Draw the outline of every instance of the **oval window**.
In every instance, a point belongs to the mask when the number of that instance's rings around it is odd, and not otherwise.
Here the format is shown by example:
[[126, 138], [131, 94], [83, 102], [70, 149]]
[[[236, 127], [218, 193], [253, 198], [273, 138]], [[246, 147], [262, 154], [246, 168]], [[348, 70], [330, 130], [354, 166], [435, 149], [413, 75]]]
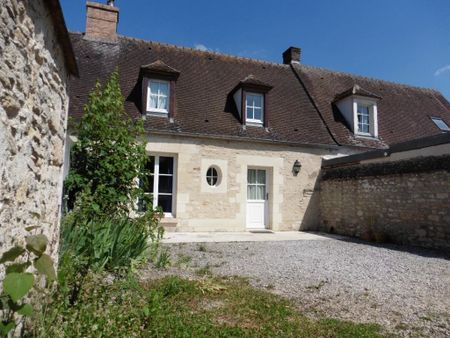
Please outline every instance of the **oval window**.
[[209, 167], [206, 174], [207, 183], [211, 186], [217, 186], [219, 181], [219, 177], [217, 169], [214, 167]]

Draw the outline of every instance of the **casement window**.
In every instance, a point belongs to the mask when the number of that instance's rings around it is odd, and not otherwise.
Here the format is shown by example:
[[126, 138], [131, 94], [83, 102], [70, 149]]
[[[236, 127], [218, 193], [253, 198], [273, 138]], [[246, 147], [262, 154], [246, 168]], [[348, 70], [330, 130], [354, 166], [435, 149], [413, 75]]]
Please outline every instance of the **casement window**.
[[442, 118], [436, 117], [432, 117], [431, 119], [440, 130], [446, 132], [450, 131], [450, 127], [447, 124]]
[[169, 110], [170, 94], [170, 82], [162, 80], [150, 79], [148, 80], [147, 97], [147, 111], [159, 115], [168, 115]]
[[245, 96], [246, 122], [258, 124], [262, 124], [264, 120], [264, 94], [253, 93], [247, 92]]
[[370, 129], [371, 131], [371, 111], [372, 109], [370, 105], [369, 105], [358, 103], [357, 106], [357, 133], [360, 134], [365, 134], [369, 135], [371, 134]]
[[152, 196], [153, 207], [161, 207], [161, 208], [166, 216], [174, 216], [174, 183], [175, 173], [174, 168], [175, 162], [174, 157], [164, 156], [150, 156], [147, 165], [147, 169], [150, 175], [141, 181], [141, 185], [146, 195]]

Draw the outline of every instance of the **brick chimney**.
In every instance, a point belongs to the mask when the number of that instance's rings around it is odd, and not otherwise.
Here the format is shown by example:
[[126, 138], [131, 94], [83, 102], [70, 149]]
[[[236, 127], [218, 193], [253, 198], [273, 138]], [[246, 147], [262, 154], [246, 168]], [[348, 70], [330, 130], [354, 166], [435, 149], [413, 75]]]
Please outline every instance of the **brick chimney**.
[[286, 64], [296, 63], [300, 63], [300, 61], [301, 49], [297, 47], [292, 47], [291, 45], [283, 54], [283, 63]]
[[114, 6], [114, 1], [108, 0], [106, 4], [97, 3], [88, 1], [86, 5], [87, 9], [86, 24], [86, 37], [97, 39], [115, 41], [117, 38], [117, 27], [119, 19], [119, 9]]

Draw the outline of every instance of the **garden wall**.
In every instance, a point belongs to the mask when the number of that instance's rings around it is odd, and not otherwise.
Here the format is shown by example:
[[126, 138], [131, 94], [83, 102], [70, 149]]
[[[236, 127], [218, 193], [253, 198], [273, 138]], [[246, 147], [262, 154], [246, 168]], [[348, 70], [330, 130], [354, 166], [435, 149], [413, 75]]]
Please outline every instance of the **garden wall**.
[[368, 240], [391, 241], [395, 243], [443, 249], [450, 250], [450, 155], [419, 157], [399, 161], [379, 163], [358, 163], [345, 166], [333, 166], [324, 168], [322, 179], [320, 183], [321, 219], [321, 230], [346, 235], [358, 237]]

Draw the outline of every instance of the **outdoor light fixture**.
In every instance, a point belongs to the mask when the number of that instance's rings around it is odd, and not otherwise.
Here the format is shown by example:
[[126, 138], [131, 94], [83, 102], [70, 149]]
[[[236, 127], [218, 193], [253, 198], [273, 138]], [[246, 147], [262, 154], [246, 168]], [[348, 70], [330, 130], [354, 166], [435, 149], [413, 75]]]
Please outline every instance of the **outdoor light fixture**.
[[300, 162], [297, 160], [296, 160], [293, 166], [293, 172], [295, 176], [299, 174], [297, 173], [299, 173], [302, 166]]

